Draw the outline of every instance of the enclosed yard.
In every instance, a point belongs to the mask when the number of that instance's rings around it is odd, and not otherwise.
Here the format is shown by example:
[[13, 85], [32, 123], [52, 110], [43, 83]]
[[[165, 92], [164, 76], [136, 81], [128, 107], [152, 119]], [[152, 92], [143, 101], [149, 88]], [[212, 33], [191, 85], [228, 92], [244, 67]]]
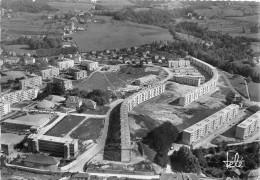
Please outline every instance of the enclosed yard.
[[87, 117], [82, 116], [68, 115], [61, 120], [61, 121], [48, 131], [45, 135], [53, 136], [58, 137], [63, 137], [68, 133], [80, 123]]

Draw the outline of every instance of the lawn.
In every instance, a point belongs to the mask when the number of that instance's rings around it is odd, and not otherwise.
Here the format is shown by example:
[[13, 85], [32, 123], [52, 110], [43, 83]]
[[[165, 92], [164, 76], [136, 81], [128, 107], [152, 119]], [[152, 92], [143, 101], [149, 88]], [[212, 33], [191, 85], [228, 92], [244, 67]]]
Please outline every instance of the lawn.
[[248, 86], [249, 90], [250, 98], [251, 101], [260, 102], [260, 83], [254, 83], [252, 82], [248, 84], [249, 88]]
[[228, 77], [232, 85], [240, 94], [246, 98], [248, 97], [248, 93], [247, 95], [245, 80], [241, 77], [239, 76], [233, 77], [229, 75], [226, 77]]
[[88, 25], [87, 31], [77, 32], [71, 35], [77, 44], [81, 52], [98, 51], [109, 49], [123, 48], [133, 46], [138, 46], [142, 44], [148, 44], [154, 41], [165, 41], [172, 40], [172, 36], [170, 34], [168, 30], [152, 26], [139, 24], [134, 23], [125, 21], [126, 22], [117, 21], [106, 18], [107, 23], [101, 24], [96, 24], [92, 23]]
[[81, 116], [67, 115], [57, 124], [47, 132], [44, 134], [46, 135], [58, 137], [63, 137], [68, 133], [75, 127], [85, 119], [85, 117], [83, 116]]

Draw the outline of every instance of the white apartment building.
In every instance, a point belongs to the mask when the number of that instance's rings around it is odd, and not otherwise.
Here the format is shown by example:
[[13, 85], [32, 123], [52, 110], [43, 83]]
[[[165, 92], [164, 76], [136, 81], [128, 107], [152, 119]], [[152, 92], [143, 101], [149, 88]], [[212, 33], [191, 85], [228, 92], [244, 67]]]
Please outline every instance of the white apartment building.
[[252, 133], [258, 130], [260, 125], [260, 111], [257, 112], [239, 124], [237, 125], [236, 130], [235, 137], [240, 139], [244, 139]]
[[167, 84], [158, 84], [158, 85], [148, 88], [146, 88], [134, 94], [129, 97], [122, 103], [120, 111], [120, 118], [121, 124], [120, 122], [121, 130], [121, 161], [124, 162], [129, 162], [131, 159], [131, 153], [132, 149], [130, 135], [130, 129], [129, 125], [128, 112], [129, 112], [134, 108], [140, 104], [165, 92], [165, 85]]
[[195, 86], [200, 86], [201, 82], [202, 76], [195, 76], [179, 75], [174, 75], [172, 79], [171, 80], [178, 83], [190, 85]]
[[34, 77], [27, 78], [25, 79], [19, 80], [19, 87], [20, 89], [24, 89], [28, 87], [39, 86], [43, 85], [42, 84], [42, 77], [40, 76], [36, 76]]
[[7, 114], [11, 111], [10, 106], [10, 104], [5, 104], [1, 102], [0, 103], [0, 117]]
[[82, 60], [80, 63], [80, 65], [86, 67], [88, 71], [92, 71], [97, 69], [99, 66], [98, 62], [87, 60]]
[[68, 59], [64, 59], [62, 60], [57, 62], [57, 66], [59, 69], [60, 70], [64, 70], [74, 67], [74, 60]]
[[27, 65], [36, 63], [35, 62], [35, 58], [30, 56], [26, 56], [24, 60], [24, 64]]
[[49, 79], [53, 77], [58, 77], [59, 75], [59, 68], [53, 67], [51, 67], [44, 70], [41, 70], [41, 73], [42, 79]]
[[37, 97], [39, 90], [38, 88], [30, 88], [32, 89], [27, 89], [15, 91], [8, 93], [2, 95], [0, 101], [0, 102], [12, 104], [18, 102], [26, 100], [31, 100], [37, 98]]
[[182, 59], [180, 60], [175, 61], [173, 60], [169, 60], [168, 63], [168, 67], [171, 68], [182, 68], [190, 66], [190, 62], [191, 61]]
[[182, 141], [187, 144], [192, 144], [192, 143], [197, 141], [201, 138], [207, 135], [212, 133], [212, 131], [217, 129], [228, 123], [231, 120], [238, 115], [239, 107], [239, 105], [233, 104], [232, 104], [204, 119], [191, 126], [183, 131]]

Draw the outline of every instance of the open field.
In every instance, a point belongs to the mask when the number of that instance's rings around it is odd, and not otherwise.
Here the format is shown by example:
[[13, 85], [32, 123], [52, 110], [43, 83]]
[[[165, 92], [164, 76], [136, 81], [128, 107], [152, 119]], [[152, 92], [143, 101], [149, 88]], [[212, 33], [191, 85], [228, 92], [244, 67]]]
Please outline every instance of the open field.
[[78, 3], [62, 2], [49, 2], [47, 3], [55, 8], [59, 9], [60, 12], [66, 12], [76, 10], [88, 11], [91, 10], [92, 4], [90, 3]]
[[7, 82], [9, 79], [14, 80], [17, 78], [26, 77], [25, 72], [23, 71], [6, 71], [2, 73], [0, 80], [0, 82]]
[[251, 49], [255, 52], [260, 52], [260, 42], [251, 42]]
[[67, 115], [56, 125], [47, 132], [44, 134], [46, 135], [58, 137], [63, 137], [68, 133], [75, 127], [85, 119], [85, 117], [83, 116], [81, 116]]
[[123, 8], [127, 6], [131, 6], [135, 5], [127, 0], [101, 0], [101, 2], [97, 4], [100, 4], [104, 6], [109, 9], [114, 10], [118, 10]]
[[93, 23], [88, 25], [87, 31], [77, 32], [71, 35], [70, 35], [78, 45], [80, 52], [87, 52], [95, 50], [96, 51], [110, 49], [122, 48], [141, 45], [142, 44], [151, 43], [154, 41], [165, 41], [172, 40], [172, 36], [170, 34], [168, 30], [152, 26], [133, 23], [129, 22], [125, 22], [113, 21], [107, 20], [107, 22], [103, 24], [95, 24]]

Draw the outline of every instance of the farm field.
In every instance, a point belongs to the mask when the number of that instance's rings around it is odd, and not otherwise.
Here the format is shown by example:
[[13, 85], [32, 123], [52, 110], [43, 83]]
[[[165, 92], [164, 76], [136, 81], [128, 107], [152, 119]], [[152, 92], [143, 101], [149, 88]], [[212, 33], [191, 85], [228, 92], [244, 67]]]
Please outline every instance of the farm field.
[[87, 31], [77, 32], [71, 35], [70, 35], [77, 44], [80, 52], [99, 51], [109, 49], [123, 48], [133, 46], [137, 46], [142, 44], [151, 43], [154, 41], [165, 41], [172, 40], [172, 36], [170, 34], [168, 30], [152, 26], [139, 24], [128, 22], [123, 22], [115, 21], [111, 22], [111, 20], [106, 20], [107, 22], [103, 24], [95, 24], [93, 23], [88, 25]]
[[69, 116], [66, 116], [57, 124], [47, 132], [44, 134], [46, 135], [58, 137], [63, 137], [68, 133], [75, 127], [85, 119], [87, 117], [81, 116], [67, 115]]
[[55, 8], [59, 9], [60, 12], [66, 12], [76, 10], [88, 11], [91, 10], [92, 4], [90, 3], [78, 3], [62, 2], [49, 2], [47, 3]]

